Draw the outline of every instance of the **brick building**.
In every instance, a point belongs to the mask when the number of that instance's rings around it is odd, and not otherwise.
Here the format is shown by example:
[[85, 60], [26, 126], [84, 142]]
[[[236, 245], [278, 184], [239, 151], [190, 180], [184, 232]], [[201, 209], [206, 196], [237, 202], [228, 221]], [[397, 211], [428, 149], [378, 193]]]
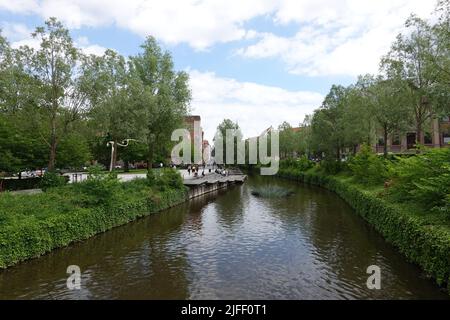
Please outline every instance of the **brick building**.
[[[424, 125], [423, 132], [423, 139], [425, 147], [430, 147], [437, 148], [446, 146], [450, 146], [450, 117], [444, 117], [440, 120], [436, 118], [429, 121]], [[412, 126], [410, 129], [405, 132], [392, 134], [388, 136], [387, 142], [388, 152], [397, 153], [404, 153], [414, 149], [417, 140], [416, 133]], [[384, 140], [379, 133], [380, 138], [374, 147], [377, 153], [382, 153], [384, 149]]]

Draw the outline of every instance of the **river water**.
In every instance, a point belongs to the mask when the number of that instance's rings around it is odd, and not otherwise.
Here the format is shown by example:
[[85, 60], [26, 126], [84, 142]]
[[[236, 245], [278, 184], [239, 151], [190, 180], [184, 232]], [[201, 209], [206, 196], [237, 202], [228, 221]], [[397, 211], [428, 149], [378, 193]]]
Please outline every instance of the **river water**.
[[[274, 178], [250, 177], [245, 184], [204, 196], [157, 214], [139, 220], [84, 241], [52, 252], [38, 259], [31, 260], [0, 272], [0, 299], [448, 299], [447, 295], [421, 273], [417, 267], [409, 263], [342, 200], [333, 193], [323, 189]], [[294, 194], [284, 199], [264, 199], [253, 196], [250, 191], [256, 187], [270, 184], [282, 185], [293, 190]], [[81, 270], [81, 290], [68, 290], [66, 283], [68, 276], [66, 272], [69, 265], [78, 265]], [[367, 289], [367, 266], [378, 265], [381, 271], [381, 290]]]

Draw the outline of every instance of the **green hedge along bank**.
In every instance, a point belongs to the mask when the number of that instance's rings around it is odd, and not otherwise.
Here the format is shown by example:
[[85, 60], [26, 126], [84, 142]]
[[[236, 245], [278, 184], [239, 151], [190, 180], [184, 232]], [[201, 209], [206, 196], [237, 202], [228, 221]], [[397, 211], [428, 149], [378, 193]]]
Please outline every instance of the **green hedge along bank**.
[[140, 217], [154, 213], [186, 201], [187, 197], [187, 191], [179, 175], [169, 170], [158, 176], [151, 176], [146, 179], [139, 179], [128, 182], [118, 182], [117, 177], [98, 173], [93, 173], [87, 181], [81, 183], [54, 187], [48, 187], [44, 193], [35, 195], [16, 195], [5, 193], [0, 195], [0, 268], [6, 268], [28, 259], [38, 257], [54, 249], [66, 246], [76, 241], [81, 241], [117, 226], [123, 225]]

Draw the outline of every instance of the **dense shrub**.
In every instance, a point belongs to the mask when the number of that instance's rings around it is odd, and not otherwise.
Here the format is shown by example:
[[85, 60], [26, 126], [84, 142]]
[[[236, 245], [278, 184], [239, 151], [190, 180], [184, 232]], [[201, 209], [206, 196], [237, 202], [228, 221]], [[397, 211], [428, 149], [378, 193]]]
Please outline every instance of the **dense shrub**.
[[397, 162], [390, 165], [389, 170], [393, 183], [389, 193], [400, 200], [405, 200], [414, 202], [422, 205], [426, 208], [443, 212], [450, 217], [450, 148], [443, 148], [441, 149], [434, 149], [427, 151], [423, 154], [407, 158], [399, 158]]
[[367, 145], [363, 145], [357, 154], [348, 161], [348, 165], [350, 170], [353, 175], [360, 183], [367, 184], [374, 184], [381, 183], [386, 180], [387, 176], [387, 168], [385, 163], [383, 159], [378, 156], [373, 152], [371, 147]]
[[159, 189], [163, 191], [164, 190], [174, 188], [178, 189], [182, 189], [184, 187], [183, 182], [183, 180], [181, 176], [177, 170], [169, 168], [165, 168], [159, 171], [159, 175], [157, 175], [156, 182]]
[[63, 176], [57, 173], [51, 172], [46, 172], [42, 178], [39, 185], [41, 189], [45, 191], [46, 190], [50, 188], [59, 187], [63, 186], [67, 183], [67, 179]]
[[40, 187], [40, 185], [42, 178], [38, 177], [33, 178], [13, 179], [1, 179], [0, 177], [0, 191], [13, 191], [31, 189], [35, 189]]
[[312, 168], [315, 164], [313, 161], [309, 160], [307, 156], [303, 156], [297, 159], [293, 158], [291, 158], [285, 159], [280, 161], [280, 167], [283, 168], [293, 168], [302, 171], [306, 171]]
[[157, 174], [155, 174], [155, 170], [149, 170], [148, 172], [147, 170], [146, 179], [147, 183], [149, 186], [153, 186], [157, 184]]
[[344, 164], [340, 161], [338, 161], [334, 159], [325, 159], [321, 161], [319, 165], [320, 170], [327, 174], [329, 174], [333, 175], [338, 173], [344, 169]]
[[74, 188], [81, 193], [80, 201], [86, 205], [90, 206], [96, 204], [108, 205], [111, 201], [115, 192], [119, 185], [119, 182], [117, 178], [117, 174], [113, 172], [109, 173], [105, 173], [100, 166], [92, 166], [88, 168], [88, 176], [86, 180], [82, 182], [74, 184]]

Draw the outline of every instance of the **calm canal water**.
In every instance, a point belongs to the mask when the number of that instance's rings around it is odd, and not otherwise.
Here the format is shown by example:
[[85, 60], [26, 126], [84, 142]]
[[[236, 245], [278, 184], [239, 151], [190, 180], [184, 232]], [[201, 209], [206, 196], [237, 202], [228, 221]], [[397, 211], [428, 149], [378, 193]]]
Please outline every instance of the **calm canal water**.
[[[431, 280], [425, 278], [417, 267], [408, 263], [369, 226], [342, 200], [327, 190], [272, 178], [252, 177], [243, 185], [199, 198], [190, 202], [112, 230], [88, 240], [53, 252], [38, 259], [34, 259], [0, 272], [0, 298], [27, 299], [282, 299], [448, 299], [447, 295], [438, 289]], [[285, 199], [261, 199], [251, 195], [251, 189], [264, 184], [277, 184], [293, 189], [295, 194]], [[69, 291], [66, 286], [68, 265], [78, 265], [82, 271], [81, 290]], [[381, 290], [368, 290], [366, 268], [371, 265], [378, 265], [381, 269]]]

